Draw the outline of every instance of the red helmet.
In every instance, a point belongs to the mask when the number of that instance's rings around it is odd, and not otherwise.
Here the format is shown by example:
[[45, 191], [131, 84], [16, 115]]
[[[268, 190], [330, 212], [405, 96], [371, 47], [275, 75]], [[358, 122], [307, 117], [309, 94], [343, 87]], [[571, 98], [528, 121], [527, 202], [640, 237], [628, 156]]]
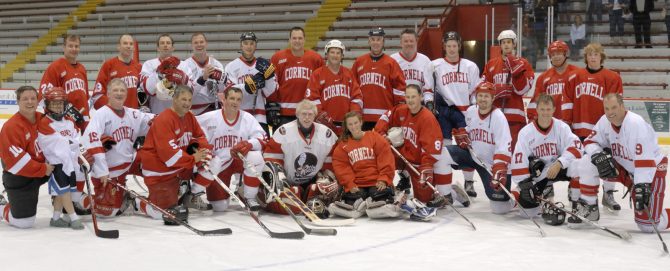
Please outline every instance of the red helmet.
[[563, 52], [567, 54], [569, 52], [569, 48], [567, 44], [563, 41], [561, 40], [557, 40], [553, 42], [552, 42], [548, 48], [547, 50], [549, 55], [550, 55], [556, 52]]
[[[49, 116], [56, 120], [61, 120], [64, 115], [65, 115], [68, 104], [67, 95], [62, 87], [53, 87], [48, 89], [44, 95], [45, 103], [45, 110]], [[63, 101], [63, 108], [61, 112], [54, 112], [50, 110], [50, 103], [56, 101]]]
[[482, 93], [488, 93], [493, 97], [495, 94], [495, 89], [493, 84], [489, 82], [484, 81], [477, 85], [477, 86], [475, 90], [475, 94]]

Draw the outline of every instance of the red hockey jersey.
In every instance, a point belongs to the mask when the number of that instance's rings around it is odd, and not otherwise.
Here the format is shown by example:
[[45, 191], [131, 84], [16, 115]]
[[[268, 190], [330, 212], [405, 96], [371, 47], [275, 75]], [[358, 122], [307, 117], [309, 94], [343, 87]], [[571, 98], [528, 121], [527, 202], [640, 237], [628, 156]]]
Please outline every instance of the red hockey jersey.
[[24, 117], [18, 113], [12, 116], [8, 121], [4, 123], [0, 132], [0, 158], [2, 162], [3, 170], [19, 176], [30, 177], [44, 177], [46, 173], [46, 168], [45, 159], [36, 141], [38, 134], [37, 130], [43, 114], [35, 112], [36, 123], [31, 123]]
[[135, 109], [139, 108], [139, 104], [137, 96], [137, 88], [139, 84], [139, 78], [142, 66], [139, 62], [133, 60], [129, 63], [125, 63], [117, 57], [113, 57], [104, 62], [99, 71], [91, 99], [93, 106], [97, 110], [108, 103], [107, 90], [107, 85], [113, 78], [121, 78], [124, 82], [128, 90], [128, 95], [126, 100], [124, 106]]
[[525, 71], [521, 77], [516, 79], [512, 78], [511, 73], [502, 56], [490, 60], [486, 65], [482, 74], [482, 81], [489, 82], [495, 84], [511, 84], [514, 90], [509, 98], [505, 99], [499, 99], [494, 102], [494, 105], [502, 110], [509, 123], [526, 123], [524, 104], [522, 98], [532, 87], [532, 85], [534, 78], [534, 72], [531, 66], [525, 58], [519, 58], [524, 64]]
[[338, 141], [333, 151], [333, 168], [338, 181], [344, 188], [345, 192], [349, 192], [353, 187], [368, 187], [375, 186], [378, 180], [385, 181], [389, 186], [393, 186], [393, 179], [395, 175], [395, 161], [388, 142], [380, 135], [375, 132], [367, 131], [359, 141], [351, 138], [346, 141]]
[[325, 110], [334, 121], [342, 122], [345, 114], [351, 111], [361, 111], [363, 106], [362, 98], [360, 89], [352, 73], [348, 68], [341, 66], [337, 74], [334, 74], [326, 65], [315, 70], [310, 79], [306, 93], [306, 98], [314, 102], [319, 110]]
[[571, 75], [579, 69], [578, 67], [570, 64], [568, 64], [565, 71], [561, 74], [558, 73], [555, 68], [551, 68], [540, 75], [536, 81], [535, 90], [532, 98], [527, 108], [528, 119], [533, 120], [537, 119], [537, 112], [536, 110], [537, 106], [536, 101], [541, 93], [546, 93], [553, 98], [556, 110], [554, 113], [554, 117], [558, 119], [562, 119], [562, 98], [564, 90], [570, 75]]
[[281, 116], [295, 116], [295, 110], [297, 103], [304, 99], [307, 86], [313, 71], [324, 65], [324, 60], [319, 54], [311, 50], [305, 50], [304, 56], [297, 57], [292, 54], [290, 49], [284, 49], [274, 54], [271, 59], [271, 63], [275, 66], [275, 75], [277, 78], [278, 90], [267, 99], [270, 101], [274, 101], [279, 103], [281, 107]]
[[374, 61], [369, 53], [358, 57], [355, 61], [351, 69], [354, 73], [356, 82], [360, 87], [363, 100], [363, 121], [368, 122], [376, 122], [382, 114], [389, 110], [394, 106], [404, 102], [404, 93], [406, 85], [404, 74], [398, 63], [392, 58], [384, 53], [377, 61]]
[[[53, 62], [52, 62], [44, 73], [40, 84], [40, 88], [38, 94], [38, 98], [40, 101], [45, 92], [52, 87], [62, 87], [68, 96], [68, 102], [83, 114], [86, 124], [89, 120], [89, 104], [88, 81], [85, 67], [81, 63], [71, 64], [64, 58], [61, 58]], [[85, 128], [85, 124], [77, 126], [82, 130]]]

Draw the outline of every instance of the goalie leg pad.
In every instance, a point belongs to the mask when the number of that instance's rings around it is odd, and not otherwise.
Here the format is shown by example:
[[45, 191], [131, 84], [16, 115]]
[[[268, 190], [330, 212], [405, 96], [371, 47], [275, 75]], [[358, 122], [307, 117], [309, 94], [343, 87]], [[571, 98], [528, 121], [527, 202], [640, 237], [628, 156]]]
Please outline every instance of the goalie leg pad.
[[348, 218], [358, 218], [365, 214], [366, 214], [367, 202], [359, 197], [352, 205], [348, 204], [343, 201], [338, 201], [331, 203], [328, 207], [328, 211], [332, 214], [343, 217]]
[[394, 218], [400, 216], [401, 210], [397, 205], [390, 203], [385, 202], [387, 201], [374, 201], [371, 197], [366, 199], [367, 207], [365, 211], [369, 218]]

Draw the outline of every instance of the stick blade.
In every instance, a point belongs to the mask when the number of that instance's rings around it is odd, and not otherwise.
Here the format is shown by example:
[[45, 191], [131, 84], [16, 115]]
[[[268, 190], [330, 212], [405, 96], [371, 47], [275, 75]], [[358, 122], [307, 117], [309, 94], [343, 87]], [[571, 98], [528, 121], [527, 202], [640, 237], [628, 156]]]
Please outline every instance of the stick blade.
[[308, 234], [313, 235], [332, 236], [336, 235], [337, 233], [338, 232], [334, 229], [319, 229], [305, 228], [305, 232]]
[[270, 232], [270, 236], [273, 238], [284, 239], [300, 239], [304, 238], [305, 234], [304, 232], [299, 232], [295, 231], [297, 232]]
[[310, 221], [310, 223], [316, 226], [327, 227], [337, 227], [353, 225], [355, 223], [355, 219], [351, 218], [347, 219], [328, 219], [324, 220], [320, 219], [318, 220]]
[[110, 239], [118, 239], [119, 237], [119, 231], [117, 230], [96, 230], [95, 233], [96, 236], [101, 238]]
[[213, 236], [228, 235], [232, 234], [232, 230], [229, 228], [223, 228], [221, 229], [212, 230], [204, 231], [199, 231], [198, 234], [202, 236]]

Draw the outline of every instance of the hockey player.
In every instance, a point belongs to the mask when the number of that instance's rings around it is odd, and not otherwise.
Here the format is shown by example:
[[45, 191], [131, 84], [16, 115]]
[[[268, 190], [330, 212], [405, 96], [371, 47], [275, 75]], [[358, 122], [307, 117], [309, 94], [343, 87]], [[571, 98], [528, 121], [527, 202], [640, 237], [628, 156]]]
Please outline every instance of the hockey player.
[[[524, 208], [526, 213], [532, 217], [537, 215], [540, 210], [540, 201], [535, 197], [543, 197], [550, 200], [553, 195], [553, 183], [557, 181], [568, 181], [567, 173], [568, 167], [573, 167], [573, 161], [582, 158], [582, 144], [578, 137], [574, 135], [568, 125], [556, 118], [551, 117], [555, 114], [556, 109], [553, 96], [546, 93], [542, 93], [536, 97], [537, 109], [537, 118], [520, 130], [519, 136], [524, 139], [517, 142], [511, 164], [512, 181], [519, 189], [519, 200], [520, 208]], [[544, 206], [543, 212], [555, 211], [549, 206]], [[545, 220], [549, 225], [555, 220]], [[570, 198], [576, 200], [572, 194]]]
[[[267, 170], [272, 176], [279, 175], [280, 171], [284, 171], [285, 180], [272, 178], [273, 185], [277, 189], [276, 193], [281, 196], [279, 192], [283, 189], [284, 185], [288, 187], [305, 202], [320, 194], [326, 194], [333, 196], [324, 190], [337, 191], [337, 185], [333, 183], [325, 183], [318, 187], [315, 183], [318, 172], [332, 169], [331, 153], [337, 139], [333, 131], [324, 125], [314, 122], [317, 112], [316, 106], [308, 100], [304, 100], [296, 105], [297, 120], [283, 125], [275, 132], [265, 148], [264, 159], [271, 164]], [[261, 198], [267, 203], [266, 210], [282, 214], [286, 212], [267, 195], [261, 193]]]
[[16, 91], [16, 97], [19, 110], [3, 124], [0, 134], [0, 157], [3, 169], [2, 181], [8, 197], [6, 201], [0, 194], [0, 220], [6, 221], [12, 226], [19, 228], [30, 228], [34, 225], [40, 186], [45, 183], [54, 170], [54, 166], [46, 163], [42, 152], [36, 143], [38, 135], [37, 127], [43, 117], [41, 113], [36, 112], [38, 101], [38, 93], [36, 89], [30, 86], [21, 86]]
[[433, 67], [429, 58], [423, 54], [419, 53], [417, 48], [418, 40], [418, 35], [413, 29], [404, 29], [400, 35], [400, 39], [401, 51], [393, 54], [390, 56], [398, 63], [404, 74], [406, 85], [413, 84], [420, 86], [422, 94], [422, 100], [426, 106], [430, 111], [434, 111], [434, 99], [433, 88], [434, 80], [432, 76], [433, 72]]
[[[77, 61], [80, 50], [80, 37], [76, 35], [68, 35], [63, 38], [64, 57], [52, 62], [43, 74], [40, 85], [40, 101], [47, 90], [54, 87], [59, 87], [63, 88], [68, 96], [68, 102], [71, 106], [68, 113], [75, 120], [80, 132], [84, 130], [89, 120], [89, 98], [87, 74], [84, 65]], [[83, 191], [83, 187], [78, 187], [78, 191]]]
[[242, 89], [231, 87], [224, 91], [224, 103], [222, 109], [206, 113], [196, 117], [204, 132], [209, 144], [213, 146], [213, 158], [208, 163], [211, 172], [201, 169], [195, 179], [191, 190], [184, 199], [185, 206], [196, 209], [202, 201], [199, 197], [206, 192], [208, 201], [212, 204], [214, 211], [223, 211], [228, 207], [230, 195], [214, 180], [212, 174], [217, 174], [219, 178], [229, 185], [231, 176], [237, 173], [241, 173], [245, 200], [251, 211], [257, 211], [260, 207], [256, 199], [259, 189], [260, 182], [252, 169], [248, 169], [239, 158], [238, 154], [244, 155], [246, 159], [255, 168], [255, 172], [262, 172], [264, 163], [261, 151], [266, 143], [266, 135], [259, 123], [250, 113], [240, 110], [243, 97]]
[[213, 57], [207, 53], [207, 40], [205, 34], [200, 31], [191, 35], [191, 47], [193, 52], [192, 56], [184, 61], [185, 65], [191, 73], [188, 75], [193, 83], [193, 105], [191, 109], [194, 115], [199, 115], [203, 113], [211, 111], [218, 107], [218, 95], [219, 90], [225, 88], [227, 79], [226, 75], [223, 71], [223, 65]]
[[316, 104], [319, 112], [315, 120], [327, 126], [338, 135], [343, 131], [342, 123], [346, 112], [355, 111], [361, 112], [363, 105], [360, 89], [355, 79], [352, 71], [342, 65], [342, 60], [344, 56], [345, 46], [338, 40], [331, 40], [325, 46], [324, 50], [327, 61], [327, 65], [316, 69], [312, 75], [306, 93], [306, 98]]
[[[257, 38], [254, 32], [245, 32], [240, 37], [240, 48], [241, 56], [228, 63], [225, 67], [225, 73], [236, 87], [240, 89], [245, 89], [247, 78], [252, 77], [262, 71], [265, 73], [270, 67], [271, 63], [265, 58], [256, 58], [255, 53], [257, 46]], [[264, 86], [253, 94], [245, 92], [240, 107], [243, 110], [253, 115], [262, 127], [266, 134], [269, 134], [268, 123], [272, 123], [274, 128], [278, 128], [279, 124], [279, 113], [278, 104], [274, 103], [270, 103], [266, 104], [266, 98], [274, 94], [277, 88], [277, 78], [274, 74], [274, 71], [270, 71], [268, 80], [264, 80]], [[270, 112], [265, 109], [268, 108]]]
[[397, 62], [383, 52], [384, 48], [384, 39], [385, 33], [382, 28], [378, 28], [369, 30], [368, 37], [368, 43], [370, 47], [370, 52], [358, 57], [355, 61], [351, 69], [354, 73], [355, 79], [360, 87], [363, 98], [363, 130], [372, 130], [380, 116], [394, 106], [405, 101], [403, 98], [406, 84], [403, 72]]
[[345, 115], [344, 125], [345, 129], [333, 152], [333, 164], [334, 172], [339, 183], [344, 189], [341, 201], [329, 205], [329, 212], [343, 217], [356, 218], [366, 214], [372, 218], [398, 217], [401, 209], [394, 203], [393, 180], [395, 173], [395, 165], [393, 155], [388, 142], [384, 137], [375, 132], [362, 130], [362, 116], [357, 112], [350, 112]]
[[[653, 128], [639, 115], [625, 109], [622, 94], [610, 93], [603, 96], [604, 114], [593, 128], [591, 135], [584, 142], [585, 154], [580, 163], [579, 175], [581, 188], [580, 205], [577, 212], [590, 220], [598, 221], [599, 217], [597, 198], [599, 178], [614, 178], [625, 186], [632, 190], [631, 197], [633, 202], [635, 221], [639, 229], [644, 232], [653, 232], [654, 225], [658, 230], [667, 229], [670, 225], [668, 218], [670, 214], [670, 209], [663, 209], [663, 204], [668, 158], [662, 154], [657, 143], [657, 136]], [[573, 225], [579, 225], [582, 221], [571, 216], [567, 221]]]
[[[172, 37], [168, 34], [161, 34], [157, 41], [157, 45], [158, 57], [144, 62], [140, 76], [140, 86], [141, 90], [138, 90], [138, 100], [140, 105], [145, 105], [149, 102], [150, 113], [159, 114], [171, 106], [175, 85], [186, 85], [193, 86], [188, 77], [191, 72], [185, 62], [180, 61], [177, 57], [172, 56], [174, 49], [174, 45]], [[146, 111], [146, 108], [142, 110]]]
[[133, 203], [131, 199], [109, 182], [114, 182], [125, 186], [127, 174], [140, 175], [139, 166], [139, 158], [136, 153], [136, 145], [143, 141], [148, 131], [150, 122], [154, 115], [124, 105], [129, 97], [129, 92], [124, 80], [120, 78], [113, 78], [106, 87], [107, 104], [96, 111], [83, 135], [82, 144], [87, 153], [93, 155], [94, 161], [91, 165], [91, 180], [94, 186], [96, 215], [105, 216], [111, 216], [120, 215]]
[[562, 97], [568, 80], [579, 68], [567, 62], [570, 53], [568, 45], [563, 40], [556, 40], [550, 44], [547, 50], [552, 67], [540, 75], [536, 81], [533, 97], [528, 105], [527, 112], [528, 118], [530, 121], [537, 119], [538, 115], [536, 110], [537, 104], [537, 99], [541, 93], [546, 93], [552, 97], [556, 108], [554, 115], [555, 118], [562, 119], [562, 107], [563, 101]]
[[[76, 192], [76, 184], [77, 180], [84, 181], [84, 177], [79, 168], [79, 133], [75, 127], [74, 121], [66, 116], [67, 96], [64, 90], [59, 87], [47, 89], [44, 98], [46, 115], [40, 121], [38, 128], [38, 135], [37, 142], [47, 162], [55, 166], [54, 170], [48, 182], [49, 192], [53, 197], [53, 216], [49, 223], [51, 227], [70, 227], [77, 230], [85, 228], [75, 212], [71, 192]], [[63, 208], [68, 212], [69, 222], [61, 218]]]
[[[204, 134], [193, 114], [190, 112], [192, 95], [192, 89], [183, 85], [179, 85], [175, 89], [174, 97], [171, 106], [155, 118], [146, 137], [146, 141], [139, 153], [142, 163], [142, 175], [149, 191], [148, 200], [152, 202], [159, 207], [174, 213], [177, 218], [186, 221], [188, 213], [186, 208], [177, 204], [180, 181], [180, 173], [189, 179], [195, 166], [199, 167], [206, 162], [210, 147]], [[155, 219], [161, 219], [161, 213], [136, 198], [136, 204], [143, 213]], [[166, 225], [176, 225], [173, 221], [163, 218]]]
[[276, 93], [269, 98], [269, 101], [280, 103], [281, 110], [280, 112], [281, 118], [280, 126], [296, 119], [296, 114], [295, 109], [298, 103], [304, 99], [307, 86], [313, 71], [324, 65], [323, 58], [317, 53], [312, 50], [304, 48], [305, 38], [305, 32], [303, 28], [299, 27], [293, 27], [290, 31], [289, 40], [290, 48], [285, 49], [277, 52], [272, 56], [271, 61], [275, 68], [276, 79], [278, 86]]
[[[401, 154], [411, 163], [417, 166], [421, 176], [417, 176], [412, 173], [408, 178], [406, 174], [402, 174], [398, 187], [400, 191], [410, 188], [410, 183], [415, 198], [431, 207], [442, 207], [446, 204], [452, 204], [454, 199], [467, 207], [470, 203], [468, 197], [462, 189], [456, 185], [452, 191], [452, 178], [451, 171], [447, 169], [451, 166], [446, 163], [446, 151], [443, 147], [441, 133], [437, 121], [432, 113], [421, 105], [421, 91], [419, 85], [408, 85], [405, 92], [406, 104], [401, 104], [386, 112], [377, 123], [374, 130], [383, 135], [391, 136], [390, 129], [397, 127], [402, 129], [402, 141], [396, 146]], [[422, 182], [428, 182], [434, 185], [440, 194], [447, 197], [448, 202], [442, 197], [434, 197], [434, 191]], [[404, 169], [404, 163], [395, 166], [400, 169]], [[398, 158], [399, 163], [402, 163]]]
[[[446, 160], [448, 164], [455, 165], [461, 168], [474, 168], [478, 173], [482, 181], [486, 194], [490, 201], [491, 211], [495, 214], [503, 214], [509, 212], [515, 205], [514, 201], [499, 187], [504, 186], [509, 190], [510, 185], [508, 171], [511, 152], [511, 138], [508, 123], [502, 111], [493, 105], [496, 90], [493, 84], [488, 82], [482, 82], [476, 89], [476, 100], [477, 104], [469, 107], [465, 114], [467, 127], [451, 130], [457, 145], [446, 145], [448, 152]], [[474, 162], [480, 158], [484, 165]], [[447, 175], [452, 170], [448, 166]], [[472, 157], [473, 153], [477, 158]]]
[[123, 80], [128, 89], [128, 97], [124, 104], [126, 107], [138, 109], [139, 105], [137, 93], [137, 87], [139, 84], [139, 79], [142, 65], [133, 59], [134, 47], [135, 42], [132, 36], [128, 34], [124, 34], [120, 36], [117, 46], [118, 55], [104, 62], [99, 71], [91, 99], [91, 104], [96, 110], [108, 104], [107, 86], [112, 79], [119, 78]]
[[[444, 34], [444, 49], [446, 53], [444, 58], [437, 59], [433, 61], [435, 83], [437, 119], [440, 125], [444, 146], [452, 144], [452, 137], [451, 130], [454, 128], [460, 128], [466, 126], [464, 114], [474, 99], [474, 93], [476, 86], [480, 83], [479, 70], [476, 64], [467, 59], [461, 58], [462, 45], [461, 36], [456, 32], [450, 31]], [[477, 195], [474, 189], [474, 169], [463, 169], [465, 191], [471, 197], [476, 197]]]
[[525, 94], [532, 88], [534, 77], [534, 73], [531, 66], [526, 59], [515, 55], [515, 51], [517, 46], [517, 35], [511, 30], [504, 30], [499, 35], [497, 39], [499, 41], [502, 51], [502, 56], [489, 60], [482, 73], [482, 80], [493, 84], [495, 88], [494, 105], [501, 109], [509, 123], [509, 128], [512, 140], [512, 147], [516, 144], [518, 133], [526, 124], [526, 119], [522, 97]]
[[[604, 96], [610, 93], [614, 93], [623, 94], [622, 79], [617, 73], [602, 67], [606, 57], [604, 49], [599, 43], [591, 43], [584, 48], [584, 56], [587, 67], [583, 69], [578, 69], [573, 76], [569, 77], [563, 96], [562, 114], [563, 120], [571, 126], [575, 134], [583, 141], [590, 135], [593, 127], [604, 113], [603, 107], [601, 106]], [[615, 182], [603, 179], [603, 192], [602, 205], [611, 211], [617, 211], [621, 209], [620, 205], [616, 202], [613, 194], [615, 191]]]

